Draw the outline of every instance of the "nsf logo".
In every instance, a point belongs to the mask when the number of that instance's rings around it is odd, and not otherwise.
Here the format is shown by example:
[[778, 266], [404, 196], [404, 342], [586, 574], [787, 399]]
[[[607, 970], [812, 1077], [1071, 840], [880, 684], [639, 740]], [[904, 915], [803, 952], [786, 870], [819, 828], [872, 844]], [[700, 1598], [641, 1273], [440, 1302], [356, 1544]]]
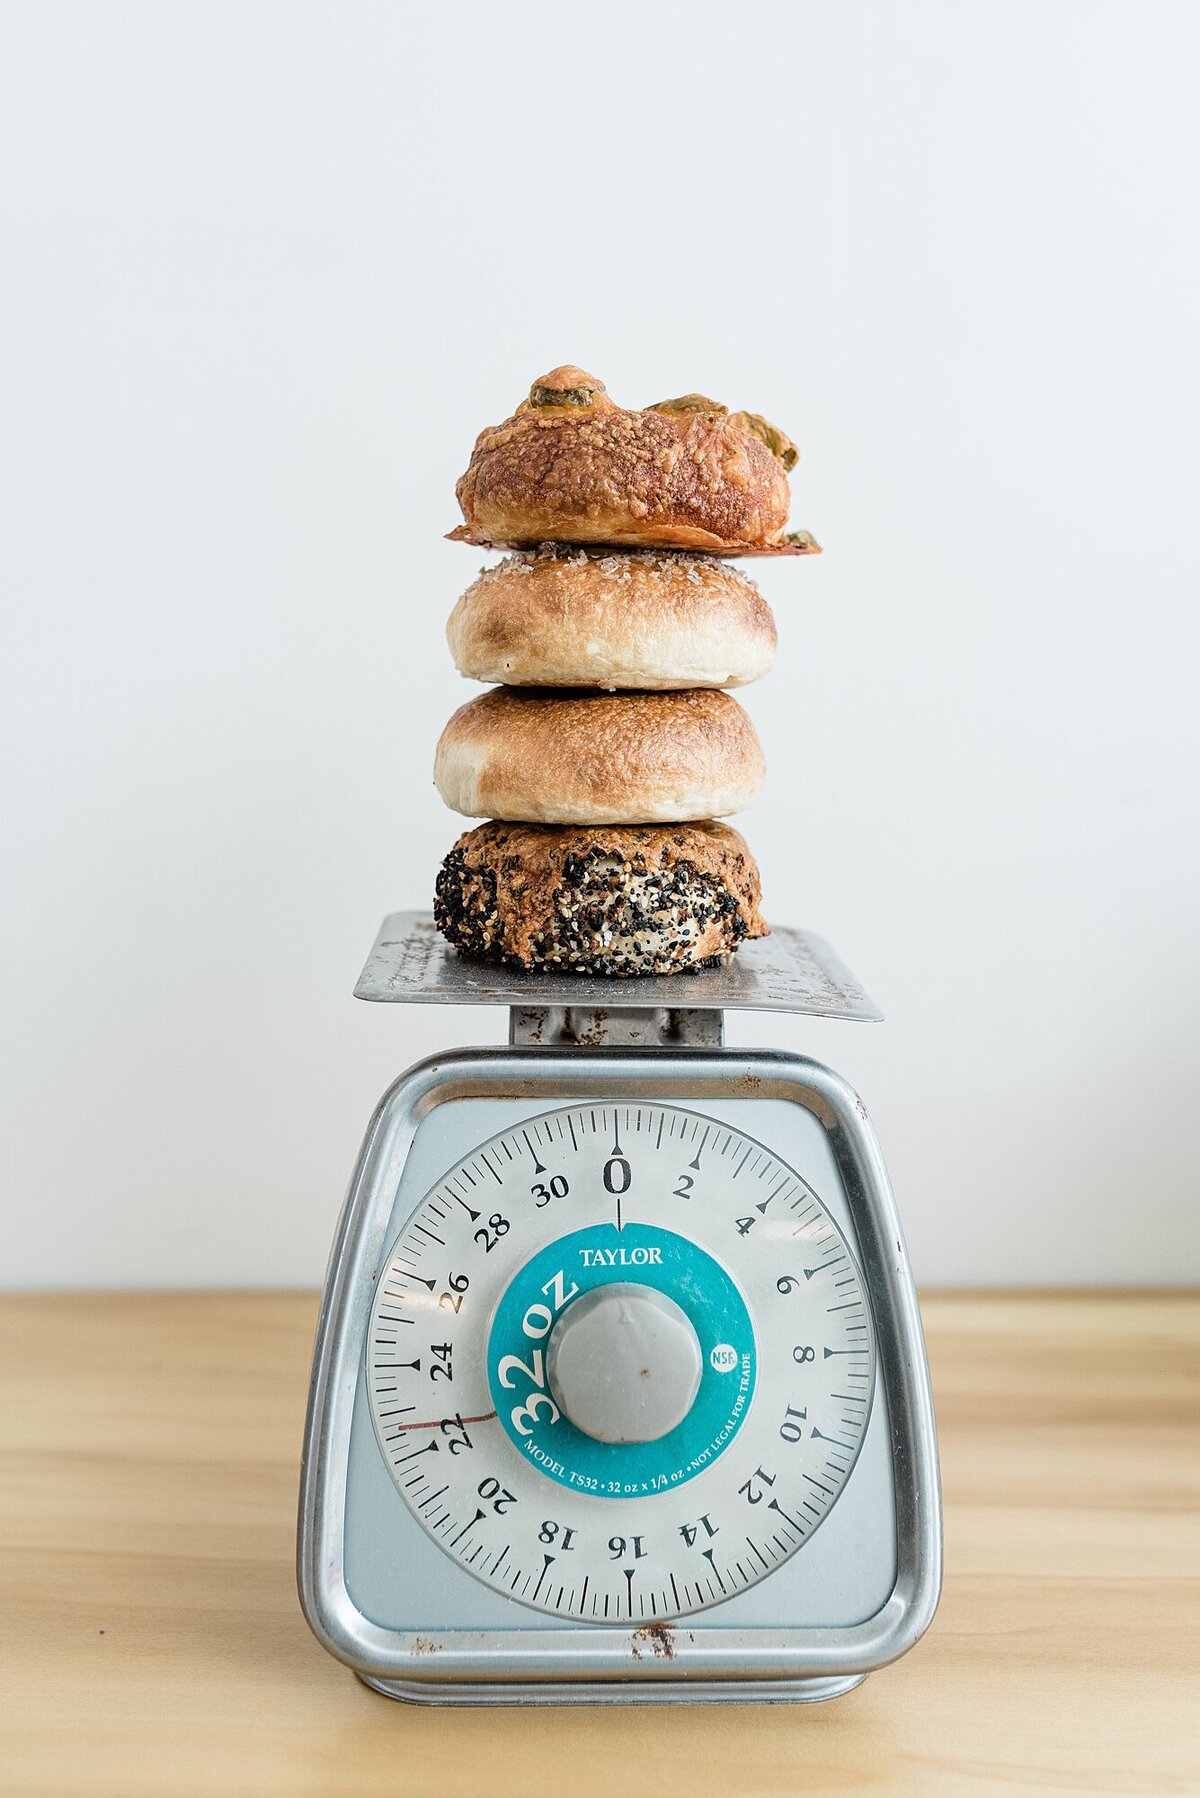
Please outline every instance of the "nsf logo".
[[710, 1355], [710, 1362], [713, 1369], [719, 1373], [726, 1373], [732, 1371], [738, 1364], [739, 1357], [736, 1350], [729, 1343], [719, 1343], [712, 1348]]

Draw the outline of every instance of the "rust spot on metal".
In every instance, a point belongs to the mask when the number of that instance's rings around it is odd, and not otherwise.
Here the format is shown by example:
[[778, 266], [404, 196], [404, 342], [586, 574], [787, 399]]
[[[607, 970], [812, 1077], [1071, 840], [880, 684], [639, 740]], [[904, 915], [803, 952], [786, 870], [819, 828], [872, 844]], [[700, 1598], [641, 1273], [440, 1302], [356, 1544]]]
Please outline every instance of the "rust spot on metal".
[[583, 1030], [576, 1028], [573, 1039], [578, 1046], [591, 1047], [603, 1046], [607, 1040], [607, 1027], [609, 1020], [608, 1010], [603, 1008], [594, 1008], [591, 1013], [591, 1024]]
[[548, 1016], [547, 1008], [541, 1007], [528, 1008], [513, 1006], [510, 1015], [510, 1039], [513, 1044], [531, 1044], [538, 1047], [545, 1042], [545, 1032]]
[[739, 1090], [748, 1095], [754, 1095], [761, 1091], [764, 1083], [762, 1077], [749, 1073], [742, 1073], [737, 1078], [735, 1084]]
[[674, 1659], [676, 1652], [674, 1627], [664, 1622], [646, 1624], [632, 1633], [631, 1644], [633, 1656], [637, 1661], [643, 1659], [643, 1653], [647, 1648], [656, 1658]]
[[428, 1638], [417, 1636], [413, 1642], [411, 1652], [414, 1656], [423, 1656], [438, 1653], [441, 1648], [441, 1644]]

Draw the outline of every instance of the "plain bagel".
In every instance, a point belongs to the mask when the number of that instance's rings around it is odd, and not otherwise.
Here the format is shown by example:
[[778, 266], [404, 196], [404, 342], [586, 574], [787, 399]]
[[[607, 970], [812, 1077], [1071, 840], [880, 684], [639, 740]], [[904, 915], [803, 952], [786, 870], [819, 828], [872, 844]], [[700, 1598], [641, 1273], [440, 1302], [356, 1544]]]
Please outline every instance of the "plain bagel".
[[718, 691], [605, 693], [498, 688], [463, 705], [449, 720], [437, 745], [434, 783], [448, 807], [466, 816], [549, 824], [635, 824], [701, 820], [737, 813], [754, 803], [764, 776], [764, 755], [749, 717], [733, 697]]
[[534, 551], [518, 552], [480, 574], [458, 601], [447, 624], [447, 638], [458, 670], [472, 679], [506, 685], [654, 690], [741, 686], [762, 677], [772, 665], [777, 636], [771, 610], [754, 583], [727, 562], [685, 552], [599, 550], [547, 544]]

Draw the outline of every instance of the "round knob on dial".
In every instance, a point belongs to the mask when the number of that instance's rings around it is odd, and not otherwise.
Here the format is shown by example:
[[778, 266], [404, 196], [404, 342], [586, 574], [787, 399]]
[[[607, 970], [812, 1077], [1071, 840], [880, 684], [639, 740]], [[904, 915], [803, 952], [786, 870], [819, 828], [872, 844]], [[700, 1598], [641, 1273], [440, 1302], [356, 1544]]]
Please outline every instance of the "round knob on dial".
[[685, 1418], [696, 1396], [704, 1364], [698, 1336], [685, 1312], [669, 1296], [643, 1284], [617, 1282], [593, 1289], [570, 1304], [557, 1321], [547, 1344], [547, 1375], [551, 1391], [562, 1412], [581, 1431], [602, 1442], [623, 1444], [655, 1441], [670, 1432]]

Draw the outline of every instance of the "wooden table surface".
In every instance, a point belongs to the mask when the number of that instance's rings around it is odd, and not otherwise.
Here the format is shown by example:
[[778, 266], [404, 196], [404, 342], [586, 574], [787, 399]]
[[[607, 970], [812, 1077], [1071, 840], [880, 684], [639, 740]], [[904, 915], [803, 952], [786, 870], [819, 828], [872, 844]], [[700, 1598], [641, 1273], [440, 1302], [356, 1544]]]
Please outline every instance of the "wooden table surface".
[[843, 1699], [817, 1706], [437, 1711], [399, 1705], [372, 1694], [316, 1646], [299, 1613], [292, 1576], [297, 1470], [315, 1305], [312, 1295], [75, 1295], [0, 1299], [2, 1514], [0, 1790], [10, 1795], [205, 1794], [528, 1798], [565, 1789], [571, 1798], [884, 1792], [960, 1798], [999, 1793], [1200, 1794], [1200, 1588], [1196, 1498], [1200, 1474], [1200, 1307], [1194, 1294], [929, 1295], [924, 1306], [942, 1443], [947, 1578], [939, 1617], [917, 1650]]

